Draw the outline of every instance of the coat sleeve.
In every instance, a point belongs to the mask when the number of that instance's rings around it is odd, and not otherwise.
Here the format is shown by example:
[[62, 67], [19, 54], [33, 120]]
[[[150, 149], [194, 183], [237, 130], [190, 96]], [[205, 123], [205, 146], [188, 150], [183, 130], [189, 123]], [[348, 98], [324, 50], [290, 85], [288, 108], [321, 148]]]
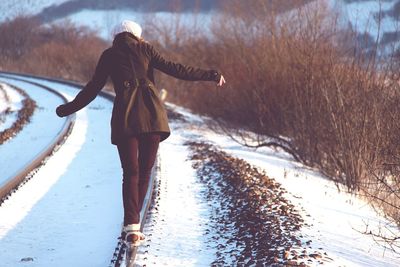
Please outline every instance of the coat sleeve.
[[187, 66], [164, 59], [156, 49], [150, 45], [149, 45], [150, 63], [153, 67], [163, 72], [176, 78], [184, 80], [197, 81], [214, 81], [218, 82], [221, 76], [219, 72], [215, 70], [204, 70], [199, 68], [195, 68], [190, 66]]
[[95, 70], [94, 74], [91, 79], [86, 85], [76, 96], [74, 100], [66, 104], [65, 105], [65, 110], [68, 115], [78, 111], [87, 105], [92, 101], [93, 101], [104, 86], [106, 82], [109, 75], [109, 57], [106, 49], [102, 54], [99, 60]]

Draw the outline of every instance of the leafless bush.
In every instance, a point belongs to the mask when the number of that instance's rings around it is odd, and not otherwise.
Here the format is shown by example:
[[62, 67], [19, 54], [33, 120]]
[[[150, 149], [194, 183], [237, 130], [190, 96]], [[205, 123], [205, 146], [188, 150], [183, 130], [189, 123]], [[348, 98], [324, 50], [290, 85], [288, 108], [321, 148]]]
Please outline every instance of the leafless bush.
[[0, 64], [1, 68], [8, 70], [17, 71], [82, 81], [87, 81], [92, 74], [96, 65], [99, 56], [106, 45], [94, 32], [90, 31], [86, 28], [76, 26], [68, 22], [46, 26], [42, 26], [33, 19], [28, 17], [18, 17], [13, 20], [0, 24], [0, 47], [1, 51]]
[[31, 48], [37, 45], [38, 40], [37, 36], [37, 31], [39, 24], [38, 22], [28, 17], [21, 16], [12, 20], [8, 20], [0, 24], [0, 58], [2, 62], [18, 59], [29, 52]]
[[[233, 1], [225, 14], [215, 19], [213, 26], [213, 36], [180, 30], [177, 40], [172, 39], [159, 45], [172, 49], [166, 49], [171, 57], [192, 65], [216, 67], [223, 70], [229, 84], [223, 89], [210, 90], [210, 85], [200, 84], [193, 88], [187, 83], [172, 83], [163, 77], [163, 85], [167, 84], [173, 101], [214, 117], [219, 120], [258, 133], [260, 137], [269, 136], [272, 140], [261, 140], [259, 144], [280, 145], [304, 163], [316, 167], [339, 184], [345, 185], [349, 190], [366, 196], [380, 209], [384, 209], [386, 214], [398, 222], [400, 213], [399, 170], [400, 162], [399, 158], [400, 146], [398, 134], [399, 130], [400, 98], [398, 69], [391, 60], [382, 63], [372, 54], [363, 53], [356, 41], [358, 37], [341, 20], [340, 14], [320, 1], [284, 13], [274, 3], [260, 0], [251, 2]], [[171, 34], [171, 29], [165, 31], [158, 27], [160, 34]]]

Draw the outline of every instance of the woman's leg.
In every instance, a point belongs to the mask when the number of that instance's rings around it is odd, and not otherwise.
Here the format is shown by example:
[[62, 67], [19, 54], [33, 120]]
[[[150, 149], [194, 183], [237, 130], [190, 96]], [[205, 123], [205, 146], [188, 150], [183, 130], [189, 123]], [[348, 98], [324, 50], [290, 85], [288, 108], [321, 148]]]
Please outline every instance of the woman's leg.
[[123, 171], [123, 176], [122, 193], [123, 197], [124, 217], [124, 225], [132, 224], [136, 224], [140, 222], [140, 213], [141, 205], [140, 207], [139, 184], [139, 168], [138, 157], [139, 141], [137, 137], [132, 137], [122, 140], [117, 146]]
[[155, 162], [160, 141], [160, 134], [144, 134], [139, 137], [139, 160], [138, 158], [139, 164], [139, 206], [140, 210], [141, 210], [147, 191], [149, 183], [152, 168]]

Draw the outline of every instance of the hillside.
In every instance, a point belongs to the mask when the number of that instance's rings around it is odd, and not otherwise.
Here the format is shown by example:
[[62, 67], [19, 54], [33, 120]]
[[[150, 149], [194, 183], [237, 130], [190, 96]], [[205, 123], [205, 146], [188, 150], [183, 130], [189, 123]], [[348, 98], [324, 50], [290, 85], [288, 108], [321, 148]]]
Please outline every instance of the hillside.
[[[85, 25], [99, 32], [100, 36], [107, 39], [109, 35], [110, 27], [118, 21], [125, 18], [133, 18], [141, 22], [146, 20], [146, 14], [153, 16], [157, 13], [162, 14], [161, 19], [169, 19], [168, 14], [177, 10], [185, 12], [185, 21], [190, 24], [192, 19], [190, 13], [194, 11], [201, 13], [201, 19], [204, 27], [208, 27], [208, 23], [212, 17], [212, 12], [217, 11], [222, 7], [230, 4], [228, 0], [178, 0], [174, 1], [142, 0], [118, 0], [114, 1], [98, 0], [24, 0], [20, 1], [12, 0], [3, 0], [1, 10], [0, 21], [12, 18], [20, 14], [32, 15], [44, 23], [59, 22], [66, 18], [79, 25]], [[400, 39], [400, 34], [398, 33], [400, 8], [400, 0], [387, 0], [383, 1], [373, 0], [317, 0], [321, 2], [329, 2], [331, 6], [339, 10], [355, 31], [359, 32], [359, 39], [363, 46], [373, 48], [379, 32], [380, 43], [385, 50], [393, 45], [397, 46]], [[288, 0], [282, 1], [271, 0], [268, 2], [279, 2], [279, 11], [283, 12], [316, 0], [299, 1], [301, 2]]]

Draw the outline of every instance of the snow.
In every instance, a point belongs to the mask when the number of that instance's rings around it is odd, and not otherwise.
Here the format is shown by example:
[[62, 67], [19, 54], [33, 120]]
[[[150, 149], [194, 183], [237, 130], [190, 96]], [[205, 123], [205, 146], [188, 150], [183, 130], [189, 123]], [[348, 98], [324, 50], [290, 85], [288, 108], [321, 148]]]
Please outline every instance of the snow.
[[143, 15], [139, 12], [127, 10], [111, 10], [107, 11], [103, 10], [84, 10], [70, 15], [65, 18], [54, 21], [54, 23], [59, 24], [69, 21], [77, 25], [81, 26], [85, 26], [94, 31], [100, 36], [105, 39], [111, 39], [112, 31], [117, 23], [122, 21], [123, 19], [127, 19], [135, 21], [139, 23], [142, 22]]
[[213, 248], [208, 246], [209, 237], [204, 235], [207, 223], [209, 223], [210, 213], [207, 201], [201, 196], [204, 189], [204, 185], [200, 183], [196, 175], [196, 171], [192, 167], [190, 161], [187, 161], [189, 154], [188, 148], [182, 144], [187, 140], [179, 134], [174, 134], [161, 144], [159, 152], [161, 173], [159, 178], [162, 183], [159, 185], [160, 197], [158, 209], [158, 213], [152, 216], [152, 222], [145, 225], [144, 234], [151, 233], [149, 246], [144, 246], [139, 248], [137, 259], [136, 263], [140, 266], [144, 265], [151, 266], [210, 266], [214, 259], [213, 256], [217, 251]]
[[[147, 262], [173, 266], [208, 266], [215, 251], [204, 245], [203, 227], [207, 220], [207, 205], [199, 195], [202, 185], [195, 181], [195, 173], [187, 159], [188, 152], [182, 141], [189, 139], [195, 139], [211, 141], [227, 152], [257, 166], [279, 182], [289, 191], [287, 198], [303, 209], [302, 214], [309, 226], [302, 229], [304, 240], [312, 240], [312, 249], [323, 248], [333, 260], [325, 266], [400, 266], [400, 256], [380, 246], [369, 236], [361, 234], [367, 226], [373, 230], [383, 226], [390, 226], [400, 236], [399, 230], [391, 223], [380, 216], [364, 201], [344, 192], [338, 193], [336, 186], [316, 172], [296, 163], [285, 153], [266, 148], [256, 150], [242, 147], [222, 134], [215, 133], [204, 127], [203, 118], [194, 115], [188, 110], [173, 106], [185, 115], [192, 127], [171, 124], [173, 132], [171, 137], [160, 145], [162, 186], [166, 188], [161, 196], [159, 220], [152, 228], [152, 245], [145, 254], [145, 248], [139, 249], [138, 263]], [[37, 174], [34, 178], [0, 207], [0, 257], [2, 266], [105, 266], [111, 258], [119, 231], [122, 215], [120, 166], [115, 148], [109, 144], [109, 118], [111, 111], [111, 103], [98, 97], [89, 107], [78, 113], [75, 127], [67, 141]], [[27, 162], [43, 148], [64, 121], [54, 116], [54, 109], [61, 99], [50, 99], [34, 87], [25, 83], [6, 81], [24, 88], [40, 108], [34, 115], [30, 124], [10, 142], [0, 146], [0, 160], [1, 178], [10, 177], [21, 166], [21, 162]], [[147, 16], [134, 11], [122, 10], [102, 11], [85, 10], [66, 17], [76, 24], [87, 26], [97, 31], [103, 38], [108, 39], [113, 26], [123, 19], [132, 19], [144, 24]], [[380, 10], [378, 1], [362, 1], [343, 5], [349, 21], [360, 31], [367, 30], [376, 38], [378, 26], [371, 16]], [[61, 4], [67, 0], [2, 0], [0, 21], [22, 12], [34, 14], [53, 4]], [[49, 86], [59, 88], [67, 97], [73, 97], [77, 91], [68, 86], [52, 82], [43, 82]], [[398, 26], [391, 18], [385, 17], [382, 21], [382, 32], [397, 30]], [[382, 11], [387, 11], [393, 6], [394, 1], [382, 1]], [[9, 90], [16, 108], [20, 108], [18, 96]], [[159, 13], [158, 19], [170, 19], [171, 13]], [[204, 26], [212, 19], [205, 14], [199, 21], [205, 21]], [[34, 262], [20, 262], [21, 258], [32, 257]], [[24, 153], [14, 153], [21, 150], [22, 143]], [[191, 21], [188, 14], [184, 21]]]
[[[81, 147], [84, 141], [84, 137], [87, 130], [87, 115], [85, 111], [78, 113], [78, 115], [73, 133], [68, 139], [66, 145], [47, 162], [46, 167], [40, 169], [38, 173], [35, 176], [35, 182], [30, 182], [25, 186], [14, 196], [12, 201], [8, 201], [0, 210], [0, 218], [7, 218], [9, 219], [1, 223], [0, 235], [0, 239], [2, 238], [21, 221], [25, 218], [37, 203], [67, 170], [70, 164]], [[25, 196], [29, 194], [29, 198]]]
[[[123, 19], [130, 19], [138, 21], [140, 23], [144, 23], [150, 18], [158, 20], [162, 20], [168, 23], [174, 15], [168, 12], [144, 13], [130, 10], [126, 9], [100, 10], [93, 10], [85, 9], [61, 19], [55, 21], [59, 23], [66, 20], [70, 20], [78, 25], [87, 26], [92, 29], [99, 32], [100, 36], [109, 40], [111, 31], [115, 24]], [[355, 28], [361, 32], [368, 31], [372, 36], [376, 37], [378, 28], [376, 19], [376, 15], [380, 10], [383, 12], [390, 10], [396, 2], [396, 0], [382, 1], [375, 0], [365, 1], [359, 1], [347, 3], [343, 0], [317, 0], [324, 2], [330, 2], [332, 7], [338, 7], [345, 12], [348, 19]], [[34, 15], [40, 13], [44, 8], [68, 2], [68, 0], [2, 0], [2, 1], [0, 21], [14, 17], [19, 14], [27, 14]], [[382, 19], [381, 32], [397, 31], [399, 25], [391, 18], [387, 16]], [[208, 28], [212, 19], [213, 13], [198, 14], [198, 21], [201, 27]], [[189, 26], [195, 24], [193, 14], [189, 13], [181, 13], [181, 18], [183, 23]]]
[[[311, 247], [316, 250], [322, 248], [333, 261], [323, 264], [329, 266], [400, 266], [400, 256], [376, 244], [371, 237], [360, 233], [367, 227], [373, 230], [387, 224], [399, 235], [399, 230], [392, 224], [380, 216], [363, 201], [347, 193], [339, 192], [334, 184], [317, 173], [295, 162], [285, 153], [266, 148], [256, 150], [242, 147], [223, 134], [214, 132], [205, 127], [204, 117], [194, 115], [188, 110], [168, 104], [184, 115], [188, 123], [177, 122], [171, 123], [172, 136], [160, 145], [160, 190], [158, 212], [145, 227], [145, 231], [151, 232], [151, 242], [139, 249], [138, 260], [139, 264], [174, 266], [209, 266], [216, 252], [207, 242], [210, 237], [203, 234], [210, 216], [209, 205], [202, 196], [204, 186], [199, 182], [188, 158], [188, 147], [183, 143], [188, 140], [208, 141], [218, 145], [221, 149], [258, 167], [277, 180], [288, 191], [287, 198], [297, 206], [309, 226], [302, 227], [303, 241], [312, 240]], [[78, 113], [75, 127], [66, 142], [32, 179], [0, 207], [0, 255], [3, 266], [105, 266], [111, 258], [121, 226], [122, 208], [120, 189], [121, 183], [121, 172], [116, 149], [109, 143], [109, 120], [112, 103], [98, 96], [92, 104]], [[52, 82], [44, 82], [45, 85], [56, 87], [66, 96], [73, 97], [77, 90]], [[45, 122], [52, 124], [60, 120], [54, 115]], [[21, 258], [30, 258], [34, 261], [20, 262]]]
[[19, 94], [19, 92], [14, 89], [6, 84], [0, 82], [0, 86], [4, 89], [4, 92], [8, 95], [9, 101], [5, 99], [3, 94], [0, 95], [0, 114], [6, 110], [7, 109], [9, 109], [12, 113], [7, 114], [4, 118], [4, 122], [0, 120], [0, 132], [10, 128], [17, 119], [18, 112], [22, 107], [22, 102], [24, 98], [23, 96]]
[[[18, 134], [10, 140], [0, 146], [0, 160], [1, 164], [7, 164], [6, 167], [1, 168], [0, 185], [16, 174], [22, 167], [29, 163], [46, 147], [51, 144], [55, 137], [62, 127], [64, 120], [54, 120], [54, 111], [57, 106], [63, 103], [63, 100], [58, 96], [51, 94], [47, 91], [32, 85], [20, 81], [8, 80], [4, 78], [0, 78], [0, 82], [3, 81], [15, 86], [23, 89], [31, 98], [37, 102], [37, 108], [31, 118], [31, 123], [26, 124]], [[19, 102], [22, 100], [20, 95], [14, 90], [10, 91], [10, 96], [16, 103], [15, 107], [21, 108]], [[21, 144], [24, 144], [24, 153], [20, 153], [21, 149]]]
[[23, 14], [35, 15], [41, 12], [44, 8], [49, 7], [53, 5], [59, 5], [65, 2], [68, 2], [68, 0], [1, 0], [1, 9], [0, 22], [5, 20], [10, 19], [18, 15]]
[[0, 113], [4, 112], [9, 106], [10, 105], [9, 101], [10, 102], [7, 98], [7, 90], [4, 88], [5, 84], [0, 84]]
[[[196, 14], [190, 13], [181, 13], [177, 16], [176, 14], [168, 12], [154, 12], [156, 13], [140, 12], [126, 8], [122, 9], [100, 10], [84, 9], [68, 16], [58, 19], [52, 22], [64, 24], [68, 20], [79, 26], [85, 26], [96, 32], [99, 36], [107, 40], [111, 39], [112, 30], [116, 24], [124, 19], [128, 19], [136, 21], [143, 25], [157, 21], [171, 29], [175, 28], [177, 19], [181, 22], [180, 26], [184, 26], [188, 27], [192, 30], [196, 27], [196, 31], [210, 33], [210, 26], [213, 18], [216, 14], [213, 12]], [[378, 26], [377, 15], [380, 11], [384, 12], [389, 11], [398, 0], [378, 1], [380, 0], [359, 1], [348, 3], [343, 0], [319, 0], [309, 4], [311, 6], [319, 2], [328, 2], [331, 7], [342, 11], [346, 21], [349, 21], [358, 32], [367, 32], [376, 40], [378, 33]], [[44, 8], [64, 3], [68, 0], [24, 0], [20, 1], [12, 0], [2, 0], [0, 22], [8, 18], [12, 18], [19, 14], [29, 14], [34, 15], [40, 13]], [[381, 38], [385, 32], [395, 32], [399, 30], [399, 22], [389, 16], [383, 16], [381, 20], [380, 33]], [[390, 52], [390, 47], [385, 47]], [[144, 27], [145, 32], [147, 27]], [[146, 36], [146, 31], [143, 35]]]
[[[346, 5], [347, 16], [349, 20], [357, 31], [362, 32], [368, 32], [375, 38], [377, 38], [379, 26], [379, 12], [384, 12], [390, 10], [394, 5], [397, 1], [381, 1], [373, 0], [371, 1], [354, 2]], [[393, 19], [387, 16], [386, 17], [382, 16], [380, 24], [380, 35], [381, 37], [383, 32], [388, 32], [395, 31], [399, 30], [399, 22], [394, 21]]]
[[61, 19], [54, 21], [54, 23], [65, 23], [65, 21], [69, 21], [77, 25], [85, 26], [94, 31], [102, 38], [108, 40], [112, 39], [112, 33], [115, 26], [123, 20], [126, 19], [135, 21], [142, 25], [144, 29], [144, 37], [146, 34], [146, 24], [149, 20], [154, 22], [155, 20], [159, 24], [163, 24], [172, 28], [178, 18], [182, 24], [193, 29], [194, 26], [201, 27], [202, 29], [206, 28], [210, 25], [213, 13], [198, 14], [194, 15], [191, 13], [181, 13], [178, 15], [168, 12], [143, 13], [130, 10], [83, 10]]
[[[62, 147], [46, 163], [33, 178], [0, 207], [0, 257], [2, 266], [106, 266], [110, 260], [120, 232], [122, 216], [121, 189], [121, 171], [117, 152], [114, 146], [110, 144], [109, 122], [112, 105], [110, 101], [98, 97], [88, 107], [77, 113], [77, 121], [70, 136]], [[57, 88], [70, 98], [76, 94], [77, 90], [65, 85], [49, 82], [45, 82], [48, 86]], [[53, 115], [44, 121], [49, 125], [62, 120], [55, 115], [52, 108]], [[32, 123], [32, 127], [42, 127], [38, 121]], [[19, 262], [23, 258], [32, 258], [33, 261]]]
[[[172, 19], [178, 17], [174, 13], [166, 12], [138, 12], [132, 9], [123, 8], [125, 9], [97, 10], [85, 9], [52, 22], [57, 23], [65, 23], [67, 20], [79, 26], [85, 26], [98, 33], [98, 35], [107, 40], [111, 39], [112, 30], [115, 26], [118, 23], [125, 19], [133, 20], [139, 23], [144, 24], [148, 22], [157, 20], [161, 21], [165, 24], [171, 23]], [[11, 19], [19, 14], [35, 15], [39, 13], [44, 9], [53, 5], [59, 5], [69, 1], [67, 0], [1, 0], [1, 8], [0, 23], [7, 19]], [[179, 19], [187, 26], [192, 26], [196, 24], [201, 25], [203, 27], [210, 24], [212, 16], [212, 14], [198, 14], [195, 16], [191, 13], [179, 13]]]
[[[361, 34], [368, 33], [372, 38], [372, 40], [362, 40], [361, 45], [372, 45], [371, 42], [375, 42], [376, 40], [385, 42], [381, 48], [384, 53], [391, 53], [396, 46], [395, 41], [383, 40], [384, 34], [398, 32], [400, 29], [400, 21], [386, 14], [393, 9], [395, 4], [399, 2], [398, 0], [374, 0], [354, 1], [349, 3], [344, 0], [315, 0], [305, 5], [305, 9], [310, 10], [320, 10], [320, 7], [328, 7], [328, 11], [335, 16], [339, 15], [336, 22], [338, 27], [343, 28], [348, 28], [350, 23], [353, 30]], [[329, 18], [325, 23], [329, 23], [328, 26], [332, 24], [332, 22]], [[290, 10], [289, 14], [296, 12]]]
[[364, 201], [350, 194], [343, 192], [338, 192], [336, 185], [319, 174], [295, 162], [285, 153], [268, 148], [256, 149], [246, 148], [233, 141], [225, 135], [211, 131], [205, 127], [205, 122], [199, 124], [199, 120], [207, 120], [207, 118], [193, 115], [189, 111], [173, 105], [169, 105], [184, 115], [186, 119], [190, 121], [189, 126], [173, 128], [173, 133], [190, 139], [205, 140], [217, 145], [223, 150], [236, 157], [243, 159], [265, 171], [269, 177], [276, 179], [289, 192], [287, 198], [299, 208], [303, 210], [302, 215], [310, 226], [303, 227], [302, 232], [305, 241], [312, 240], [312, 249], [323, 248], [334, 261], [323, 265], [330, 266], [400, 266], [400, 255], [392, 252], [379, 245], [369, 236], [362, 234], [368, 224], [368, 230], [377, 230], [386, 225], [400, 237], [400, 231], [394, 224], [381, 217]]

